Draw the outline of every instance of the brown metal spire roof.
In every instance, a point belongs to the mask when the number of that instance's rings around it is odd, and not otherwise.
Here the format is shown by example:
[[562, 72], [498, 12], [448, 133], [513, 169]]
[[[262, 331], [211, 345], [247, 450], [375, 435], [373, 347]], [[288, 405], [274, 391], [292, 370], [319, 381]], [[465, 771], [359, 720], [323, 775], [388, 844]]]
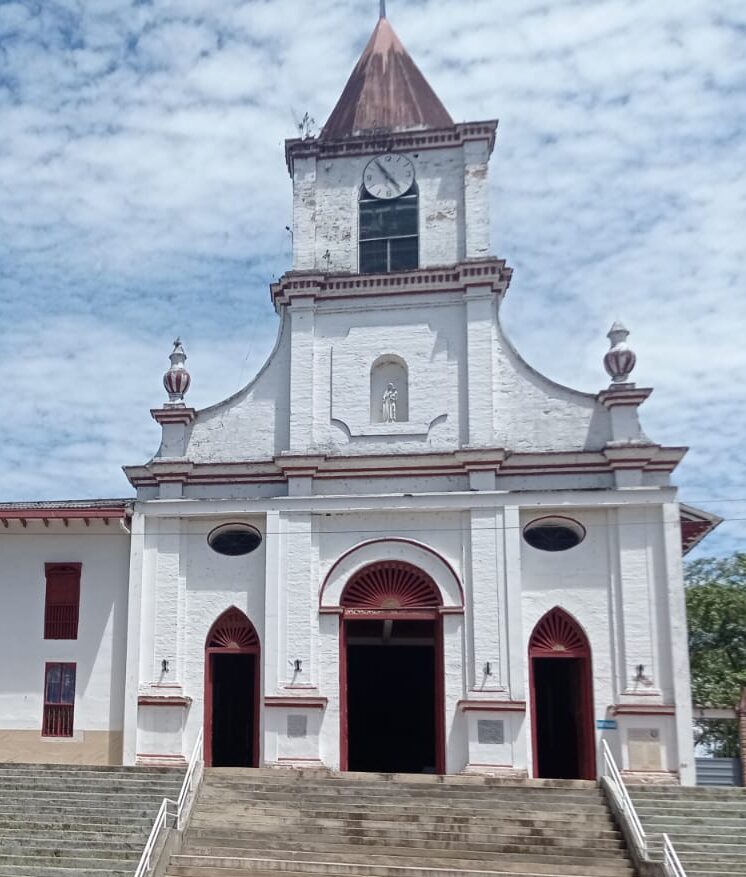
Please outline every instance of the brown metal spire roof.
[[398, 131], [453, 127], [453, 120], [400, 41], [386, 17], [382, 15], [336, 106], [320, 135], [322, 140], [339, 139], [376, 130]]

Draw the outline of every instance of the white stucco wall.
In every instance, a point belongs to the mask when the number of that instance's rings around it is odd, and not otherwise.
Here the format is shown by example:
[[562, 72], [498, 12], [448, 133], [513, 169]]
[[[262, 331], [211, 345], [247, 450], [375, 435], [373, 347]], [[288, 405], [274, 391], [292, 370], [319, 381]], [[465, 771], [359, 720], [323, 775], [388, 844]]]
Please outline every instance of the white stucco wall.
[[[17, 521], [2, 533], [2, 563], [0, 567], [0, 588], [4, 609], [0, 616], [0, 665], [3, 669], [0, 691], [0, 758], [15, 760], [107, 760], [110, 749], [117, 749], [121, 759], [121, 741], [107, 735], [122, 732], [123, 719], [129, 539], [116, 520], [107, 525], [93, 520], [88, 528], [82, 521], [71, 521], [68, 528], [59, 520], [52, 520], [47, 529], [41, 521], [30, 521], [25, 529]], [[45, 563], [82, 563], [78, 636], [76, 640], [44, 640]], [[76, 689], [74, 719], [75, 738], [55, 743], [41, 738], [45, 662], [72, 662], [76, 664]]]

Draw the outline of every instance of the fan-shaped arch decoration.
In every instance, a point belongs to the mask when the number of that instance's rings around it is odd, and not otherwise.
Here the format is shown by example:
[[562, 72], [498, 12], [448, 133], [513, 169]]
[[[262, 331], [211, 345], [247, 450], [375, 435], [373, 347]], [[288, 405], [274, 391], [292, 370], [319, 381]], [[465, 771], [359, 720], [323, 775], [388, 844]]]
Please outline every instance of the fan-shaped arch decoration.
[[207, 648], [213, 648], [235, 650], [242, 650], [257, 649], [259, 645], [259, 639], [253, 624], [243, 612], [235, 607], [231, 607], [222, 614], [214, 623], [207, 637]]
[[346, 608], [374, 610], [392, 610], [431, 609], [439, 607], [442, 603], [439, 589], [431, 577], [418, 568], [408, 563], [397, 561], [389, 561], [369, 565], [355, 574], [345, 587], [341, 600], [341, 605]]
[[578, 657], [587, 656], [590, 650], [587, 638], [577, 622], [566, 612], [556, 606], [542, 618], [535, 628], [530, 641], [530, 652], [533, 657]]

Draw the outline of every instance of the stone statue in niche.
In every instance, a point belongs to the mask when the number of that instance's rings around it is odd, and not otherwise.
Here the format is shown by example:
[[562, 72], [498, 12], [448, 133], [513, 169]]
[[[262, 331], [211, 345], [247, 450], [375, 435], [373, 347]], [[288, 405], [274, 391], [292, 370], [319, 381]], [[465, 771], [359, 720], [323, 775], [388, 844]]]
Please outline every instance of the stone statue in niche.
[[383, 395], [382, 404], [382, 420], [386, 423], [392, 423], [397, 421], [397, 404], [398, 392], [393, 383], [388, 383], [387, 388]]

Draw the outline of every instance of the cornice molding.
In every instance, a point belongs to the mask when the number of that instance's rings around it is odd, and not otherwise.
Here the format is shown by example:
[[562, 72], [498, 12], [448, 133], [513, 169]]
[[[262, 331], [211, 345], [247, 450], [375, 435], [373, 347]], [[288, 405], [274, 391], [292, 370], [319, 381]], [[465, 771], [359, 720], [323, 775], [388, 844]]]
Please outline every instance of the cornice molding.
[[356, 157], [388, 152], [423, 150], [459, 146], [470, 141], [487, 140], [490, 155], [494, 149], [498, 119], [460, 123], [448, 128], [398, 132], [375, 130], [356, 136], [339, 139], [322, 139], [315, 137], [287, 139], [285, 143], [286, 162], [289, 174], [293, 176], [293, 164], [296, 159], [303, 158], [329, 159], [343, 157]]
[[459, 263], [455, 265], [420, 269], [404, 272], [380, 274], [334, 273], [290, 271], [270, 286], [272, 300], [275, 307], [302, 302], [308, 307], [316, 301], [354, 299], [371, 296], [384, 297], [420, 295], [425, 294], [431, 297], [436, 294], [469, 291], [474, 288], [482, 288], [494, 295], [504, 296], [511, 281], [512, 271], [506, 264], [505, 260], [490, 258]]

